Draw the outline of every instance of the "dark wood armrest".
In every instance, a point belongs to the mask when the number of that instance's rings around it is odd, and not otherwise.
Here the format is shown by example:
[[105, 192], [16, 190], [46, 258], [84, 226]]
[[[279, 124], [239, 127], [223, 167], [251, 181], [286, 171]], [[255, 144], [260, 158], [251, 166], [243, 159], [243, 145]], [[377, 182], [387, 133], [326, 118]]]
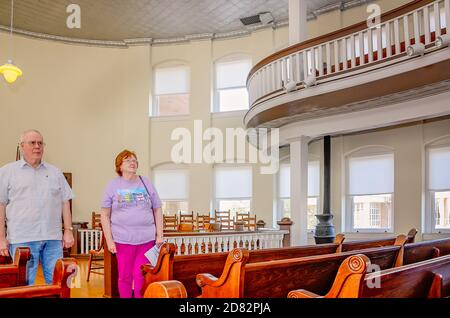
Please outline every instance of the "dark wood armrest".
[[181, 282], [175, 280], [165, 281], [156, 282], [149, 284], [143, 295], [144, 298], [187, 298], [187, 292], [184, 286]]
[[217, 286], [217, 281], [220, 279], [213, 275], [206, 273], [200, 273], [202, 274], [197, 274], [196, 279], [197, 284], [199, 287], [203, 287], [207, 285], [213, 286]]
[[323, 297], [312, 292], [302, 289], [297, 289], [299, 290], [294, 290], [289, 292], [288, 294], [288, 298], [321, 298]]

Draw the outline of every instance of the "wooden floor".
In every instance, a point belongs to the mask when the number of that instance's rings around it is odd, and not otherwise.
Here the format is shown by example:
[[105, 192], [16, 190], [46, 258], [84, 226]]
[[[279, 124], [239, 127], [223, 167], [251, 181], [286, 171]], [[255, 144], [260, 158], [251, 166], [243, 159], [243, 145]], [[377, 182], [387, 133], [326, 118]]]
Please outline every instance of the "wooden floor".
[[[76, 259], [79, 266], [80, 284], [80, 288], [72, 288], [71, 293], [71, 298], [102, 298], [104, 293], [104, 276], [96, 273], [91, 273], [89, 282], [86, 281], [87, 273], [87, 269], [88, 259]], [[39, 266], [35, 284], [38, 285], [44, 285], [45, 282], [41, 266]]]

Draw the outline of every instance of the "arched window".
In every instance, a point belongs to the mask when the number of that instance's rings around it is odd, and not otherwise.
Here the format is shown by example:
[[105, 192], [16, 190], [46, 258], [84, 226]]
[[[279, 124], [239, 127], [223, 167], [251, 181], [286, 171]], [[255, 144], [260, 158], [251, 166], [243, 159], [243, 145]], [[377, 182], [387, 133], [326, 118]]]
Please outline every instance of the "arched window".
[[370, 146], [353, 152], [346, 156], [346, 229], [350, 232], [393, 232], [393, 211], [394, 189], [394, 154], [392, 150], [381, 146]]
[[215, 64], [215, 77], [214, 112], [224, 112], [229, 111], [244, 110], [249, 108], [249, 99], [246, 84], [247, 77], [252, 66], [252, 62], [251, 58], [244, 55], [233, 55], [218, 60]]
[[154, 69], [154, 92], [152, 116], [164, 116], [185, 115], [189, 114], [190, 84], [190, 71], [188, 66], [183, 64], [175, 64], [171, 63], [160, 66]]

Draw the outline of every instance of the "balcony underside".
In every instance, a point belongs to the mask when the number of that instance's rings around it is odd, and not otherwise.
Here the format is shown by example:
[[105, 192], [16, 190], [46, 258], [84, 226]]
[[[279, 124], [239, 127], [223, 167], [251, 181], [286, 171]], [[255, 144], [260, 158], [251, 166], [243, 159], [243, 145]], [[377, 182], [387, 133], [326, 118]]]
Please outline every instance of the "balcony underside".
[[[286, 95], [275, 97], [257, 106], [248, 112], [246, 126], [247, 128], [268, 127], [280, 127], [287, 124], [304, 120], [369, 109], [393, 104], [447, 91], [450, 91], [450, 58], [436, 63], [414, 69], [398, 74], [359, 84], [356, 74], [353, 80], [355, 85], [316, 95], [286, 101]], [[332, 83], [318, 84], [320, 85], [332, 85]], [[410, 63], [415, 61], [407, 61]], [[270, 103], [271, 107], [267, 107]]]

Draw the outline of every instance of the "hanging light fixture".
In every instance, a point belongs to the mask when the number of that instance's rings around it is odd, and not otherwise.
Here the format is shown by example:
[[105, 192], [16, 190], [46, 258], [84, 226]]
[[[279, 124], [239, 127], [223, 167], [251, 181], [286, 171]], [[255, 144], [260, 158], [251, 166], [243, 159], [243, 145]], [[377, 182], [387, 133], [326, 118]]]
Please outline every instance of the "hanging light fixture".
[[[22, 71], [13, 63], [12, 59], [8, 59], [7, 63], [1, 66], [0, 67], [0, 74], [4, 74], [3, 75], [5, 79], [8, 83], [12, 83], [15, 82], [18, 77], [22, 76]], [[10, 23], [11, 21], [10, 30], [10, 56], [12, 56], [12, 51], [13, 31], [13, 27], [14, 5], [14, 0], [11, 0], [11, 16]]]

